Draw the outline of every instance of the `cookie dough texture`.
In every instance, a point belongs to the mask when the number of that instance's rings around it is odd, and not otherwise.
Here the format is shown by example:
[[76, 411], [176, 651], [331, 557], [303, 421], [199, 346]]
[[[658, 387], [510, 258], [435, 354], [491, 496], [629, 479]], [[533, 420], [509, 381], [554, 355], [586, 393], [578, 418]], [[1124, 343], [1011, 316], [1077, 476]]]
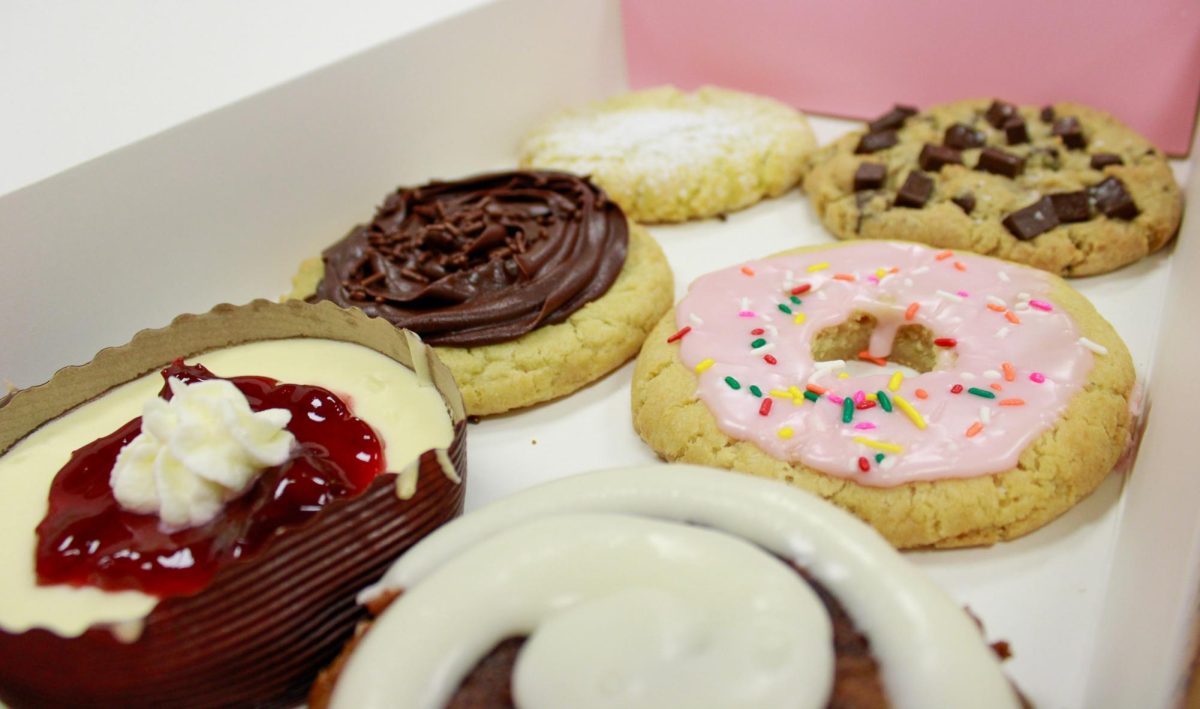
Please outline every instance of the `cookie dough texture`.
[[[635, 430], [664, 459], [709, 465], [780, 480], [819, 495], [861, 517], [899, 548], [944, 548], [985, 545], [1022, 536], [1052, 521], [1095, 489], [1116, 464], [1130, 439], [1132, 425], [1129, 402], [1135, 375], [1128, 350], [1110, 325], [1084, 297], [1056, 278], [1051, 295], [1056, 306], [1065, 309], [1077, 323], [1083, 335], [1109, 349], [1107, 355], [1097, 355], [1086, 385], [1070, 402], [1055, 426], [1043, 432], [1020, 456], [1017, 468], [972, 478], [909, 483], [889, 488], [866, 487], [846, 478], [831, 476], [797, 463], [773, 458], [750, 442], [735, 440], [718, 429], [716, 420], [704, 403], [696, 398], [697, 376], [678, 359], [678, 345], [665, 343], [676, 327], [674, 309], [665, 315], [649, 335], [637, 360], [632, 389], [632, 408]], [[794, 250], [799, 253], [834, 246]]]
[[[603, 296], [588, 304], [561, 323], [543, 326], [510, 342], [472, 347], [434, 347], [438, 356], [451, 371], [460, 388], [469, 415], [496, 414], [564, 396], [605, 375], [633, 357], [656, 320], [671, 307], [674, 279], [660, 247], [644, 229], [631, 223], [627, 260], [613, 285]], [[293, 289], [287, 298], [303, 299], [313, 294], [324, 269], [320, 258], [306, 260], [293, 280]]]
[[805, 157], [816, 145], [815, 138], [804, 116], [788, 106], [763, 97], [709, 87], [688, 94], [670, 86], [627, 94], [556, 116], [529, 135], [521, 146], [521, 166], [558, 169], [589, 176], [636, 222], [676, 222], [713, 216], [750, 206], [765, 197], [779, 195], [800, 181]]
[[[937, 107], [910, 117], [898, 132], [899, 142], [891, 148], [868, 154], [854, 154], [863, 131], [850, 133], [810, 156], [811, 167], [803, 184], [818, 216], [835, 236], [844, 239], [903, 239], [946, 248], [968, 250], [1040, 268], [1067, 277], [1105, 273], [1134, 262], [1165, 246], [1177, 232], [1182, 214], [1182, 195], [1164, 155], [1145, 139], [1107, 113], [1078, 104], [1060, 103], [1053, 106], [1056, 117], [1074, 116], [1079, 120], [1088, 143], [1084, 149], [1068, 149], [1040, 116], [1041, 108], [1019, 107], [1031, 142], [1008, 146], [1004, 133], [983, 119], [992, 99], [977, 99]], [[1141, 212], [1130, 222], [1099, 215], [1087, 221], [1061, 225], [1027, 241], [1018, 240], [1001, 223], [1007, 215], [1053, 193], [1077, 191], [1099, 183], [1111, 175], [1122, 181]], [[919, 154], [926, 143], [942, 145], [947, 127], [962, 122], [986, 134], [986, 145], [1026, 158], [1024, 172], [1015, 179], [974, 169], [981, 147], [962, 150], [963, 165], [946, 165], [938, 171], [924, 171], [934, 179], [933, 195], [921, 209], [892, 207], [897, 192], [910, 172], [917, 168]], [[861, 163], [885, 163], [888, 175], [881, 190], [853, 191], [854, 174]], [[1102, 152], [1119, 155], [1125, 164], [1092, 169], [1091, 156]], [[969, 215], [950, 199], [967, 192], [974, 193], [975, 207]]]

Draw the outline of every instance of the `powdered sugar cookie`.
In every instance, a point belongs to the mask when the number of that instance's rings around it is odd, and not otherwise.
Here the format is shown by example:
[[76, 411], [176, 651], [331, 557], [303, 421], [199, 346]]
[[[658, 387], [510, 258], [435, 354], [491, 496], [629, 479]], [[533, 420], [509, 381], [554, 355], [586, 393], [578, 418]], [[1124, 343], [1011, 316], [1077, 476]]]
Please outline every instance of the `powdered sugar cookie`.
[[527, 137], [521, 149], [522, 166], [560, 169], [592, 177], [634, 220], [644, 222], [675, 222], [707, 217], [747, 207], [765, 197], [778, 195], [800, 181], [804, 156], [815, 147], [815, 138], [804, 116], [788, 106], [763, 97], [709, 87], [687, 94], [670, 86], [627, 94], [556, 116]]
[[[1130, 355], [1115, 332], [1083, 297], [1050, 274], [987, 258], [897, 242], [870, 242], [798, 250], [702, 276], [649, 336], [638, 361], [633, 387], [634, 428], [664, 458], [724, 467], [789, 482], [819, 494], [861, 516], [899, 547], [983, 545], [1028, 533], [1055, 518], [1097, 487], [1128, 443], [1131, 419], [1128, 402], [1134, 379]], [[866, 373], [847, 370], [848, 360], [868, 361]]]

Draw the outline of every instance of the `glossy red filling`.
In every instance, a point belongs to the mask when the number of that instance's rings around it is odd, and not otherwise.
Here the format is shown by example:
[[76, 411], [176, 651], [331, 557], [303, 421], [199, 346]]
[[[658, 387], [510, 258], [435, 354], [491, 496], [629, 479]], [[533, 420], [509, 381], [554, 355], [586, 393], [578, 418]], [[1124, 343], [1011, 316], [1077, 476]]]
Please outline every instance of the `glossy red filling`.
[[[141, 417], [74, 452], [51, 484], [48, 513], [37, 528], [36, 568], [39, 584], [89, 585], [108, 590], [136, 590], [159, 596], [191, 594], [204, 588], [220, 568], [257, 550], [264, 542], [287, 527], [299, 525], [332, 500], [361, 493], [384, 468], [382, 444], [368, 424], [353, 416], [346, 402], [322, 387], [280, 383], [265, 377], [248, 376], [227, 378], [246, 396], [253, 411], [284, 408], [293, 414], [287, 428], [298, 440], [290, 459], [282, 465], [266, 469], [246, 493], [227, 504], [221, 515], [205, 525], [171, 533], [163, 532], [158, 516], [125, 511], [115, 499], [108, 480], [120, 449], [141, 432]], [[164, 380], [173, 376], [188, 383], [219, 378], [200, 365], [188, 365], [178, 360], [162, 371]], [[159, 396], [170, 400], [170, 390], [165, 384]]]

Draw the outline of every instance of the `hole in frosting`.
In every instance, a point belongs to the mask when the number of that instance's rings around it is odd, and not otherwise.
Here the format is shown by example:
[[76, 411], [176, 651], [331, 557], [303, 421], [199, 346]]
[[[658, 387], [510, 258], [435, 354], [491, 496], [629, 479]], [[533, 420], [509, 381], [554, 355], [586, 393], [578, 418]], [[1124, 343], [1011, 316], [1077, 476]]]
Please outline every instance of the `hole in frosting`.
[[[872, 338], [878, 331], [878, 321], [874, 316], [856, 310], [845, 322], [822, 329], [813, 340], [811, 346], [814, 362], [841, 360], [849, 362], [858, 360], [861, 353], [871, 350]], [[889, 363], [906, 367], [918, 373], [925, 373], [941, 368], [938, 363], [938, 348], [933, 344], [934, 336], [930, 329], [918, 324], [910, 324], [897, 327], [890, 348], [884, 347], [882, 353], [877, 342], [873, 354], [887, 360]]]

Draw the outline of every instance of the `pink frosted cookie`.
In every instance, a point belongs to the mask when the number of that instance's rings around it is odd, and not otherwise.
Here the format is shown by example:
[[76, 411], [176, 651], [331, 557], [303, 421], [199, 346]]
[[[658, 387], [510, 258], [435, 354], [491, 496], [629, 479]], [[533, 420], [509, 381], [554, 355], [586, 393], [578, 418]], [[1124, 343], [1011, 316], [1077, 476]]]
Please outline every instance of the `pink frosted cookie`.
[[1050, 521], [1093, 490], [1113, 466], [1128, 441], [1133, 370], [1126, 346], [1090, 304], [1055, 275], [988, 258], [895, 242], [871, 242], [799, 250], [703, 275], [651, 334], [639, 358], [633, 389], [634, 427], [663, 458], [716, 465], [786, 481], [825, 496], [869, 521], [899, 547], [974, 545], [1020, 536]]

